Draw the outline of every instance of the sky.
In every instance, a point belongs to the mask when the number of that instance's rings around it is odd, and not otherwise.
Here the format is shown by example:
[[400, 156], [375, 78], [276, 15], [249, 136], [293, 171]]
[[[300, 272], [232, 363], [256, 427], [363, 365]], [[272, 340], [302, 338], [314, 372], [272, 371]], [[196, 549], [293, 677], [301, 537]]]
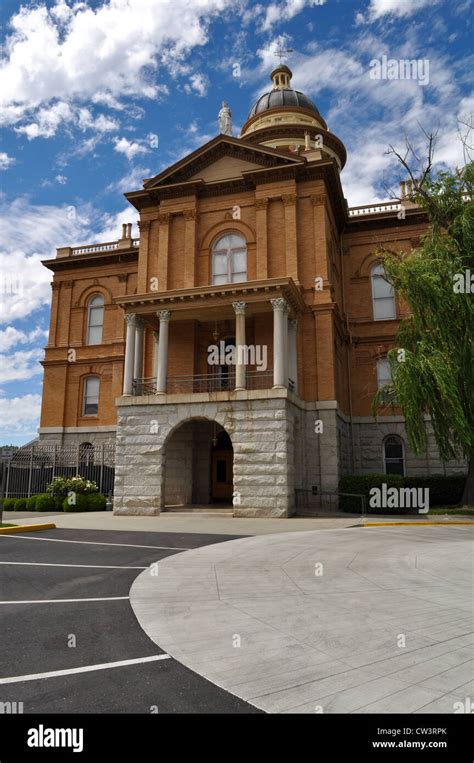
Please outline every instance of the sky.
[[[402, 150], [406, 135], [422, 153], [425, 132], [438, 131], [435, 158], [438, 167], [463, 166], [461, 133], [472, 118], [474, 57], [471, 44], [473, 15], [472, 0], [273, 0], [255, 3], [248, 0], [137, 0], [21, 2], [3, 0], [1, 15], [3, 37], [0, 52], [0, 216], [0, 444], [24, 444], [35, 437], [39, 421], [43, 356], [48, 334], [51, 273], [40, 261], [55, 256], [55, 247], [118, 240], [122, 222], [136, 222], [136, 212], [123, 197], [123, 192], [140, 189], [143, 179], [154, 175], [218, 135], [217, 116], [223, 98], [230, 104], [236, 137], [255, 99], [270, 87], [269, 72], [278, 62], [277, 49], [293, 49], [283, 61], [293, 70], [292, 86], [309, 96], [348, 150], [348, 161], [340, 179], [350, 207], [387, 199], [401, 177], [399, 168], [387, 149], [390, 144]], [[416, 77], [394, 78], [400, 66], [389, 61], [417, 60]]]

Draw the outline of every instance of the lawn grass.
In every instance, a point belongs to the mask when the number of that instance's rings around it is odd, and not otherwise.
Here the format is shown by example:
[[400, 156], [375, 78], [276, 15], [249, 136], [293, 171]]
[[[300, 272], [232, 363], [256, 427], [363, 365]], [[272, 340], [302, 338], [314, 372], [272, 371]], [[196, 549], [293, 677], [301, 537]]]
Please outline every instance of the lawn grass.
[[0, 528], [10, 527], [14, 527], [15, 525], [11, 523], [0, 523]]

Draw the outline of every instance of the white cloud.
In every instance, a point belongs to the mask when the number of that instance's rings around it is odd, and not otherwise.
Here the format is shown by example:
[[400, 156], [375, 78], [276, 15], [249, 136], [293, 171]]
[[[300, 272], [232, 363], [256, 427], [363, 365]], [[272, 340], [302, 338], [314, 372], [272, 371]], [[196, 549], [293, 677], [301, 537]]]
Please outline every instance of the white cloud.
[[16, 160], [5, 152], [0, 152], [0, 170], [5, 170], [7, 169], [14, 164]]
[[207, 93], [207, 89], [209, 84], [208, 78], [204, 75], [200, 73], [194, 73], [190, 78], [190, 85], [186, 84], [184, 87], [185, 92], [189, 94], [193, 91], [197, 93], [200, 97], [204, 97]]
[[92, 8], [85, 3], [77, 3], [71, 7], [61, 0], [48, 8], [44, 3], [33, 6], [23, 6], [10, 20], [11, 31], [5, 43], [0, 74], [0, 103], [5, 124], [13, 124], [30, 139], [42, 135], [54, 134], [59, 122], [71, 122], [70, 111], [72, 102], [96, 101], [114, 108], [126, 97], [156, 98], [166, 91], [157, 79], [158, 64], [171, 68], [197, 46], [203, 46], [208, 38], [208, 23], [218, 14], [235, 5], [231, 0], [176, 0], [167, 3], [160, 0], [107, 0]]
[[285, 0], [281, 3], [271, 3], [267, 8], [265, 18], [262, 24], [262, 31], [269, 31], [274, 24], [284, 21], [288, 21], [305, 9], [305, 7], [313, 7], [325, 5], [326, 0]]
[[119, 126], [119, 122], [102, 114], [94, 116], [88, 108], [71, 106], [67, 101], [59, 101], [50, 106], [39, 109], [35, 116], [35, 121], [14, 128], [18, 134], [24, 134], [30, 140], [40, 137], [47, 138], [53, 137], [62, 125], [73, 125], [82, 131], [91, 130], [97, 133], [105, 133], [117, 130]]
[[130, 172], [116, 181], [110, 184], [107, 188], [108, 191], [116, 191], [124, 193], [128, 191], [140, 189], [143, 185], [143, 180], [151, 176], [152, 170], [147, 167], [137, 166], [132, 168]]
[[117, 240], [121, 232], [121, 223], [137, 221], [137, 212], [129, 206], [117, 214], [104, 214], [90, 205], [71, 206], [35, 205], [23, 196], [10, 202], [0, 196], [0, 216], [3, 221], [0, 231], [0, 323], [8, 324], [31, 314], [43, 306], [50, 304], [51, 294], [50, 283], [53, 273], [41, 264], [41, 260], [55, 257], [57, 247]]
[[148, 153], [149, 149], [144, 145], [143, 141], [130, 141], [124, 137], [118, 139], [117, 137], [114, 141], [114, 147], [117, 152], [125, 155], [129, 161], [133, 159], [136, 156]]
[[41, 395], [37, 394], [27, 394], [27, 395], [10, 398], [0, 398], [0, 435], [7, 440], [10, 436], [29, 435], [36, 434], [36, 430], [39, 418], [41, 406]]
[[371, 0], [368, 11], [370, 20], [373, 21], [387, 15], [391, 15], [399, 17], [405, 17], [413, 15], [423, 8], [437, 4], [441, 0]]
[[48, 337], [48, 331], [45, 330], [38, 327], [29, 332], [19, 330], [12, 326], [8, 326], [5, 330], [0, 330], [0, 353], [5, 352], [19, 344], [30, 344], [40, 339], [43, 340]]
[[17, 351], [8, 355], [0, 354], [0, 384], [9, 383], [19, 381], [29, 380], [42, 373], [43, 369], [39, 362], [43, 358], [44, 352], [40, 347], [29, 350], [23, 350]]

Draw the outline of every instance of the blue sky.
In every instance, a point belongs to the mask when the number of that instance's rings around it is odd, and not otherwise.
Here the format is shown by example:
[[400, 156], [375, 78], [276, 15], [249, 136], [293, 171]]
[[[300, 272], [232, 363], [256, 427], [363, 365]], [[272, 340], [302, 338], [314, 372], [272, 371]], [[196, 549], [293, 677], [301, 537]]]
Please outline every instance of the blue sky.
[[[422, 149], [420, 125], [427, 131], [438, 130], [436, 161], [451, 167], [464, 163], [458, 123], [471, 121], [473, 112], [472, 79], [474, 60], [471, 46], [473, 11], [471, 0], [274, 0], [257, 3], [240, 0], [126, 0], [21, 3], [3, 0], [0, 81], [0, 111], [3, 129], [0, 150], [0, 444], [26, 442], [35, 436], [38, 424], [42, 377], [41, 357], [47, 340], [51, 273], [40, 264], [60, 246], [117, 239], [121, 223], [137, 220], [122, 194], [217, 135], [217, 115], [222, 99], [229, 101], [237, 136], [255, 98], [267, 89], [278, 46], [294, 49], [285, 62], [293, 69], [293, 86], [309, 95], [348, 150], [348, 163], [342, 174], [343, 187], [350, 206], [386, 199], [388, 184], [396, 188], [401, 173], [386, 151], [389, 143], [402, 148], [405, 134]], [[371, 78], [372, 61], [386, 59], [428, 61], [428, 81]]]

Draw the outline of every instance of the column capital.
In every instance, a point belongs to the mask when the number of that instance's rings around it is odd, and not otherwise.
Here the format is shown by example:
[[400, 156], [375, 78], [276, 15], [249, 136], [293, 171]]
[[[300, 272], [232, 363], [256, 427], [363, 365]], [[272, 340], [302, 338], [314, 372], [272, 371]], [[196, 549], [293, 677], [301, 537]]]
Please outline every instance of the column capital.
[[197, 210], [193, 208], [192, 209], [188, 209], [183, 212], [184, 217], [185, 221], [191, 221], [196, 219], [197, 215]]
[[284, 206], [289, 206], [294, 205], [296, 204], [297, 196], [296, 194], [286, 194], [282, 196], [282, 199]]
[[276, 311], [287, 312], [289, 308], [287, 301], [283, 298], [276, 298], [270, 300], [273, 310]]
[[138, 228], [141, 233], [144, 233], [148, 232], [149, 228], [150, 228], [151, 222], [150, 220], [139, 220], [137, 223]]
[[161, 310], [156, 313], [160, 321], [160, 323], [163, 322], [169, 322], [171, 313], [170, 310]]
[[158, 221], [159, 221], [160, 225], [168, 224], [170, 219], [170, 213], [159, 213], [157, 217]]
[[125, 313], [124, 318], [128, 325], [132, 325], [135, 326], [137, 317], [135, 314], [131, 313]]
[[145, 323], [144, 319], [138, 316], [135, 316], [135, 326], [137, 330], [143, 331], [145, 326]]
[[260, 210], [266, 210], [268, 206], [269, 202], [269, 197], [264, 197], [266, 198], [257, 198], [255, 201], [255, 207], [257, 211]]
[[237, 316], [238, 315], [245, 315], [247, 303], [240, 301], [236, 302], [233, 302], [232, 305]]
[[311, 202], [313, 206], [315, 206], [324, 205], [326, 201], [326, 197], [323, 193], [320, 193], [316, 194], [312, 194], [311, 197]]

